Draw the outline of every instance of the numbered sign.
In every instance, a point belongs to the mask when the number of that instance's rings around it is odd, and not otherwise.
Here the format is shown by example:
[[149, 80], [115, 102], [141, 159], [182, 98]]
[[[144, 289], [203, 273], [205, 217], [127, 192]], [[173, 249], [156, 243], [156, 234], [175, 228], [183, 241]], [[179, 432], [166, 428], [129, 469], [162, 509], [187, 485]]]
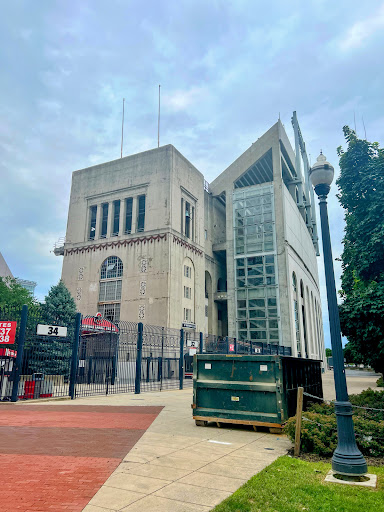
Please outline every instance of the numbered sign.
[[17, 322], [15, 321], [0, 321], [0, 344], [2, 345], [9, 344], [13, 344], [15, 343], [15, 339]]
[[66, 327], [47, 325], [38, 324], [37, 327], [37, 334], [40, 335], [44, 335], [62, 337], [66, 337], [67, 335], [67, 327]]

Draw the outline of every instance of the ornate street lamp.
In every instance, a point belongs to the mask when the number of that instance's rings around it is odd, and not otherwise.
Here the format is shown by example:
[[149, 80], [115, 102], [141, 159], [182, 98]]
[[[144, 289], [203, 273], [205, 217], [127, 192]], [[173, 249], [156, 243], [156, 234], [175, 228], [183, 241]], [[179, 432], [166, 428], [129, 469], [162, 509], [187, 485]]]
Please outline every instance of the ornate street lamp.
[[326, 161], [326, 157], [321, 153], [310, 171], [310, 179], [319, 198], [322, 238], [329, 318], [333, 361], [335, 387], [336, 393], [335, 409], [337, 422], [338, 444], [332, 458], [332, 468], [334, 472], [345, 475], [357, 476], [367, 473], [367, 464], [356, 444], [352, 414], [352, 406], [349, 400], [346, 381], [343, 352], [341, 338], [340, 324], [335, 283], [327, 206], [327, 198], [334, 175], [334, 167]]

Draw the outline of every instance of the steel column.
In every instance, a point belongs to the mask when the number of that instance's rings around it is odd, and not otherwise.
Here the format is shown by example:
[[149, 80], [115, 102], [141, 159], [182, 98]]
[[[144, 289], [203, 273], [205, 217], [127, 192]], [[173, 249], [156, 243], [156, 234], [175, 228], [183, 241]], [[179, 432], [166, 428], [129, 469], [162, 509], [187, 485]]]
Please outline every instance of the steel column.
[[12, 402], [16, 402], [18, 399], [18, 389], [20, 378], [20, 373], [22, 365], [23, 359], [23, 355], [25, 339], [26, 328], [28, 315], [28, 306], [23, 304], [21, 315], [20, 327], [18, 339], [17, 354], [13, 371], [13, 383], [11, 399]]

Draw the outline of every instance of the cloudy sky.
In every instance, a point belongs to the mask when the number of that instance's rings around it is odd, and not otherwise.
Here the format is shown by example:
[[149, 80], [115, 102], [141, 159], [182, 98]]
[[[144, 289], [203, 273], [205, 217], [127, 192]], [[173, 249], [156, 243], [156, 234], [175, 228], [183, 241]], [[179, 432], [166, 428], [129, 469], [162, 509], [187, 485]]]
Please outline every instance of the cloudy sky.
[[[383, 80], [384, 69], [380, 60], [384, 42], [384, 1], [369, 0], [364, 2], [339, 0], [273, 1], [253, 0], [101, 0], [35, 1], [14, 0], [2, 3], [0, 27], [0, 100], [1, 251], [15, 276], [37, 281], [37, 296], [41, 299], [60, 277], [62, 260], [51, 252], [56, 239], [65, 235], [68, 204], [72, 171], [120, 157], [122, 97], [125, 97], [125, 129], [124, 156], [156, 147], [158, 84], [162, 87], [161, 145], [172, 143], [211, 181], [273, 124], [280, 116], [292, 141], [291, 114], [296, 109], [312, 164], [321, 150], [338, 170], [336, 148], [343, 142], [342, 127], [347, 124], [353, 127], [355, 118], [358, 135], [364, 136], [363, 117], [368, 140], [384, 142]], [[343, 212], [337, 201], [333, 186], [329, 204], [335, 258], [342, 250]], [[328, 310], [323, 299], [324, 319]], [[322, 261], [319, 257], [319, 271], [323, 273]]]

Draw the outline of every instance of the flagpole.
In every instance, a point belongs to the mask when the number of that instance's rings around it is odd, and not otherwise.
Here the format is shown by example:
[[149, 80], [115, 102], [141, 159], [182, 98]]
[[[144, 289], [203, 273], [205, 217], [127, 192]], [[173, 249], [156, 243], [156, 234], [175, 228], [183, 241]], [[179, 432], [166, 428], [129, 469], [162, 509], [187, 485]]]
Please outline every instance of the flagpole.
[[161, 87], [159, 83], [159, 93], [158, 110], [158, 146], [159, 148], [160, 132], [160, 87]]
[[122, 122], [122, 128], [121, 145], [121, 157], [122, 159], [123, 147], [123, 136], [124, 120], [124, 106], [125, 98], [123, 98], [123, 105]]

